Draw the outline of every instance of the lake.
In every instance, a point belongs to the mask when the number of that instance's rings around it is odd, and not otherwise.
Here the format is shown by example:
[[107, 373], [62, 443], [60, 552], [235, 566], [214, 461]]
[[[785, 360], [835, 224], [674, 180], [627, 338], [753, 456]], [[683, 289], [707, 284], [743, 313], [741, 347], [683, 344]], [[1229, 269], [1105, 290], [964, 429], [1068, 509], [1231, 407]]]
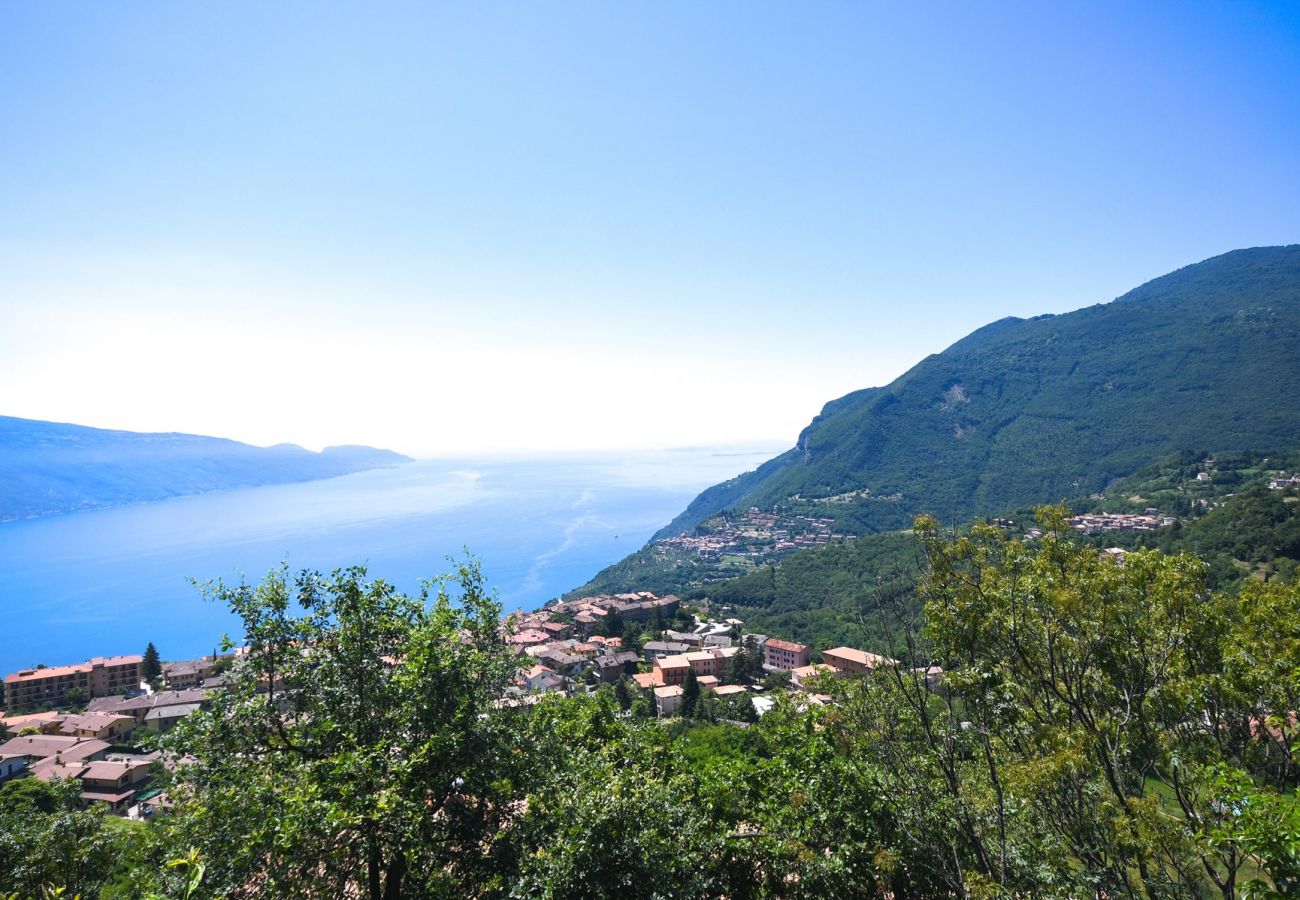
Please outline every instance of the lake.
[[224, 632], [237, 638], [237, 620], [223, 608], [206, 601], [190, 580], [256, 581], [285, 559], [292, 568], [331, 569], [360, 563], [403, 590], [417, 591], [421, 580], [451, 570], [447, 557], [474, 553], [506, 610], [533, 608], [574, 587], [641, 546], [703, 488], [757, 466], [780, 448], [690, 449], [590, 457], [517, 460], [428, 460], [321, 481], [244, 489], [0, 524], [0, 674], [38, 663], [66, 665], [93, 656], [140, 652], [153, 641], [164, 659], [185, 659], [211, 652]]

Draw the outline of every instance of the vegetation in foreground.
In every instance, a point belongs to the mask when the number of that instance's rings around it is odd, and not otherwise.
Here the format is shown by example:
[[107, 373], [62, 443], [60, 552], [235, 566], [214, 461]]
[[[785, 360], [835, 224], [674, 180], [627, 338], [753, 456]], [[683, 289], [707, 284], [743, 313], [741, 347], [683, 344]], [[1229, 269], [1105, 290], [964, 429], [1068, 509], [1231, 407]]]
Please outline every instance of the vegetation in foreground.
[[[918, 519], [920, 614], [886, 608], [904, 650], [899, 667], [821, 686], [834, 700], [825, 708], [787, 698], [751, 727], [688, 720], [648, 721], [625, 713], [626, 691], [512, 707], [497, 701], [516, 664], [496, 639], [499, 613], [472, 566], [419, 597], [406, 597], [354, 568], [327, 576], [276, 572], [262, 584], [216, 591], [244, 619], [250, 652], [229, 693], [166, 738], [166, 750], [183, 761], [172, 784], [173, 814], [134, 828], [76, 808], [57, 788], [18, 781], [0, 790], [0, 869], [16, 897], [35, 897], [54, 885], [83, 896], [544, 897], [1282, 897], [1300, 892], [1300, 823], [1295, 746], [1300, 685], [1300, 591], [1295, 584], [1249, 581], [1237, 592], [1211, 592], [1205, 564], [1187, 555], [1139, 549], [1118, 565], [1069, 535], [1062, 510], [1047, 509], [1040, 542], [1024, 543], [989, 525], [954, 535]], [[913, 667], [931, 663], [946, 671], [933, 690]]]

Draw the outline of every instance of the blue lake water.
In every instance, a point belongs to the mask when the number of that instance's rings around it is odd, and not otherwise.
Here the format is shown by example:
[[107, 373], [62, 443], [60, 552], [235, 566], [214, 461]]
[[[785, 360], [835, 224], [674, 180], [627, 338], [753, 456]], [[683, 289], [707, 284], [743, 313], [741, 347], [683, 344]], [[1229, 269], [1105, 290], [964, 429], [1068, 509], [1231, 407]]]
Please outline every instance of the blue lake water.
[[293, 568], [329, 569], [364, 562], [372, 574], [413, 592], [423, 579], [449, 571], [448, 556], [476, 555], [505, 609], [532, 608], [588, 580], [596, 572], [635, 550], [682, 509], [700, 489], [755, 467], [774, 453], [772, 447], [740, 450], [691, 449], [601, 457], [501, 461], [429, 460], [322, 481], [247, 489], [0, 524], [0, 674], [38, 663], [53, 665], [80, 661], [91, 656], [141, 652], [151, 640], [165, 659], [183, 659], [209, 653], [224, 632], [237, 638], [237, 621], [224, 609], [206, 601], [188, 579], [257, 580], [284, 559]]

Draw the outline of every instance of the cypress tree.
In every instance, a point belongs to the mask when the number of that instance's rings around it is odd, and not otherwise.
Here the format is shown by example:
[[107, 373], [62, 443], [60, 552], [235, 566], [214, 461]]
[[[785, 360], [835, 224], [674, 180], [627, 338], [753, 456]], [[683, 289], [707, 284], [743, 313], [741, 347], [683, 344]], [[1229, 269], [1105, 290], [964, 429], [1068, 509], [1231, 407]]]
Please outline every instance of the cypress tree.
[[701, 690], [695, 673], [692, 669], [687, 675], [683, 690], [681, 709], [681, 715], [685, 718], [693, 718], [699, 705]]
[[143, 659], [143, 675], [144, 679], [152, 684], [161, 676], [162, 671], [160, 658], [157, 649], [153, 643], [149, 642], [146, 648]]

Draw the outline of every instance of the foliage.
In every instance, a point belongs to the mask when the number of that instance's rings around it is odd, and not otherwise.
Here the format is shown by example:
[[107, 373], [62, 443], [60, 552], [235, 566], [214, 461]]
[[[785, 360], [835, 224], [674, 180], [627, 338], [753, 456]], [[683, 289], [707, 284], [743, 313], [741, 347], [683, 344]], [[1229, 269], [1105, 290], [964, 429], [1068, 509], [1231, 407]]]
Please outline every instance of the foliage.
[[[1119, 565], [1070, 538], [1062, 507], [1041, 512], [1041, 546], [1009, 540], [1001, 530], [982, 525], [954, 538], [943, 537], [932, 518], [917, 521], [931, 569], [923, 583], [926, 632], [909, 636], [913, 659], [932, 659], [945, 666], [944, 690], [933, 696], [908, 668], [896, 669], [845, 693], [846, 708], [882, 768], [911, 796], [926, 798], [912, 814], [921, 816], [909, 832], [926, 835], [917, 852], [939, 840], [952, 848], [935, 874], [961, 894], [985, 883], [1020, 893], [1182, 897], [1210, 888], [1233, 897], [1253, 855], [1266, 872], [1275, 861], [1225, 827], [1239, 808], [1225, 801], [1217, 776], [1224, 765], [1239, 768], [1259, 790], [1294, 790], [1296, 622], [1300, 620], [1300, 589], [1262, 584], [1238, 599], [1205, 591], [1205, 566], [1192, 558], [1139, 551]], [[1275, 676], [1284, 682], [1275, 692], [1264, 687]], [[942, 828], [927, 820], [943, 810]]]
[[493, 851], [492, 839], [509, 815], [509, 787], [517, 748], [508, 730], [509, 713], [493, 708], [515, 667], [496, 635], [499, 607], [486, 595], [477, 566], [467, 565], [416, 597], [407, 597], [356, 568], [321, 574], [273, 572], [259, 586], [213, 586], [211, 594], [241, 615], [248, 649], [229, 692], [218, 697], [211, 710], [192, 716], [167, 739], [172, 753], [195, 761], [183, 768], [172, 791], [178, 802], [177, 840], [199, 849], [208, 865], [205, 884], [219, 892], [255, 888], [261, 894], [365, 895], [374, 898], [435, 896], [485, 877]]
[[133, 832], [113, 827], [109, 818], [98, 809], [79, 809], [79, 785], [71, 780], [50, 785], [30, 777], [0, 787], [0, 884], [23, 898], [59, 895], [93, 897], [127, 872], [150, 869]]

